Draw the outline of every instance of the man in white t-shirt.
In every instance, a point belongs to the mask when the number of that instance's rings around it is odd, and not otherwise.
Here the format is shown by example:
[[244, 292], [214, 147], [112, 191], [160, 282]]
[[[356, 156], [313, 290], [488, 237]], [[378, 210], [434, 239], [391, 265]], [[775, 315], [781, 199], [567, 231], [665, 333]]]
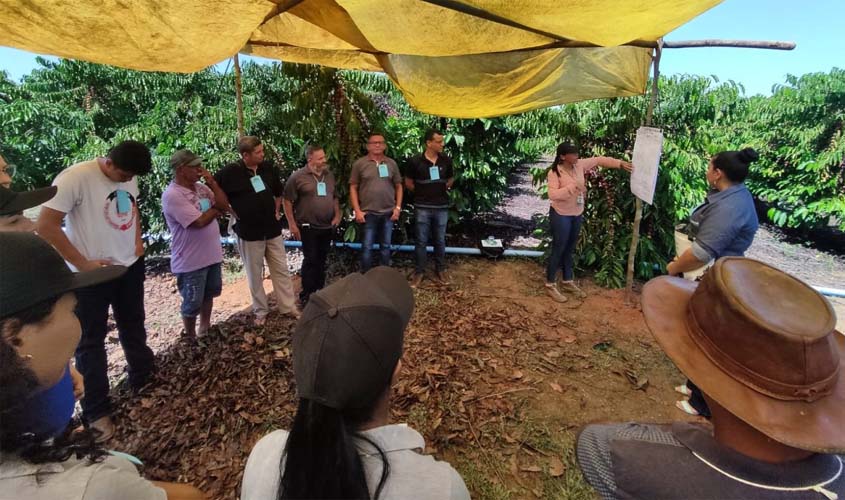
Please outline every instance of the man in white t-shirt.
[[[107, 359], [104, 342], [108, 329], [107, 324], [109, 307], [112, 307], [120, 341], [129, 367], [129, 384], [135, 390], [142, 388], [149, 380], [154, 368], [154, 356], [146, 341], [144, 302], [144, 252], [137, 200], [139, 193], [136, 176], [148, 173], [152, 167], [150, 150], [138, 141], [124, 141], [113, 148], [107, 156], [75, 164], [62, 171], [52, 183], [58, 188], [56, 196], [42, 206], [37, 229], [38, 233], [58, 250], [73, 270], [86, 271], [110, 264], [124, 265], [129, 269], [123, 276], [105, 283], [81, 289], [76, 292], [78, 301], [76, 312], [82, 327], [82, 337], [75, 354], [77, 367], [84, 377], [85, 395], [82, 401], [83, 419], [90, 425], [101, 432], [101, 440], [106, 441], [115, 431], [110, 416], [112, 409], [108, 394]], [[66, 231], [61, 228], [64, 220]]]

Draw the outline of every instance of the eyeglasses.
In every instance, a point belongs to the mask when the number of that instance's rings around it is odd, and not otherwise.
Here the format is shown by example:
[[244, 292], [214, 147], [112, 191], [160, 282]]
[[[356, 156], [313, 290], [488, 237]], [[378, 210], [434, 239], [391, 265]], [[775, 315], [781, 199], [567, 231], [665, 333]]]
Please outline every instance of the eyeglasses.
[[14, 177], [17, 169], [16, 165], [12, 164], [8, 164], [4, 167], [0, 167], [0, 172], [6, 173], [9, 177]]

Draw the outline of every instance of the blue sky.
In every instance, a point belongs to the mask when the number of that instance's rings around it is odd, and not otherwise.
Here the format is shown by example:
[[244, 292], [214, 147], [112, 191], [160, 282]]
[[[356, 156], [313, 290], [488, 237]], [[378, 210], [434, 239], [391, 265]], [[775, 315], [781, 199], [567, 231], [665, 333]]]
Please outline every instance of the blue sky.
[[[799, 75], [819, 71], [827, 72], [834, 67], [845, 68], [845, 31], [842, 26], [845, 19], [845, 0], [725, 0], [724, 2], [666, 36], [666, 40], [679, 40], [716, 38], [795, 41], [798, 47], [792, 51], [781, 51], [725, 48], [666, 49], [661, 64], [661, 73], [666, 74], [687, 74], [715, 75], [721, 80], [734, 80], [744, 85], [747, 94], [769, 94], [773, 85], [783, 83], [787, 74]], [[36, 67], [35, 54], [0, 46], [0, 69], [5, 70], [16, 80]], [[225, 62], [219, 65], [221, 71], [226, 67]]]

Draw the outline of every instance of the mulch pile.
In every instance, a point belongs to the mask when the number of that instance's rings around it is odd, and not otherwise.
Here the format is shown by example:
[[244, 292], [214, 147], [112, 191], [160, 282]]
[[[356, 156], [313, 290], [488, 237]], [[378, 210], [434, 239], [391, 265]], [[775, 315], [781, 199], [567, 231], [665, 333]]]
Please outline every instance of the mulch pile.
[[[156, 381], [142, 394], [134, 397], [116, 390], [118, 434], [110, 447], [135, 455], [145, 462], [144, 476], [154, 479], [191, 482], [216, 498], [237, 499], [246, 458], [257, 439], [276, 428], [288, 428], [295, 412], [296, 400], [291, 364], [290, 335], [294, 325], [290, 319], [271, 314], [265, 327], [255, 328], [246, 316], [237, 315], [215, 326], [199, 344], [179, 343], [160, 358]], [[537, 331], [549, 331], [549, 327], [569, 328], [564, 324], [542, 325], [522, 305], [480, 298], [460, 289], [427, 287], [417, 292], [417, 310], [406, 335], [403, 370], [394, 391], [393, 420], [410, 424], [425, 436], [429, 453], [465, 456], [476, 463], [509, 460], [512, 471], [546, 471], [559, 476], [563, 467], [558, 457], [526, 450], [538, 460], [528, 464], [518, 464], [516, 451], [527, 446], [522, 438], [507, 431], [519, 416], [518, 397], [544, 383], [534, 370], [551, 372], [559, 369], [575, 336], [544, 338]]]

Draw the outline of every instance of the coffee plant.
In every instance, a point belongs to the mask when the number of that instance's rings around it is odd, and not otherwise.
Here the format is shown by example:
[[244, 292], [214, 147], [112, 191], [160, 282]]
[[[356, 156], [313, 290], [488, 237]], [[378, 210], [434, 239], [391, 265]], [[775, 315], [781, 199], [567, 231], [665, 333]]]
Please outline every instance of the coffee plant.
[[[643, 121], [648, 100], [643, 96], [585, 102], [492, 119], [449, 119], [420, 113], [409, 106], [385, 75], [284, 63], [261, 65], [249, 63], [242, 67], [246, 133], [261, 136], [269, 156], [287, 175], [304, 164], [303, 148], [310, 143], [324, 146], [338, 182], [346, 214], [350, 163], [365, 153], [364, 144], [370, 131], [382, 132], [388, 143], [388, 154], [402, 166], [408, 158], [423, 151], [423, 133], [432, 126], [445, 135], [445, 151], [455, 161], [456, 177], [451, 220], [466, 220], [494, 209], [503, 195], [513, 167], [551, 153], [565, 139], [580, 144], [582, 156], [603, 155], [630, 159], [636, 129]], [[745, 97], [741, 85], [700, 76], [660, 78], [660, 100], [654, 114], [654, 125], [663, 129], [665, 140], [654, 205], [644, 208], [636, 265], [637, 278], [647, 279], [662, 271], [673, 252], [673, 227], [703, 200], [706, 190], [704, 174], [709, 158], [718, 151], [753, 146], [761, 153], [747, 182], [750, 189], [768, 208], [768, 216], [776, 225], [807, 229], [834, 224], [845, 231], [845, 71], [836, 68], [829, 72], [790, 77], [768, 97]], [[141, 179], [141, 207], [146, 231], [156, 234], [166, 230], [160, 207], [160, 196], [172, 176], [167, 160], [175, 149], [188, 148], [201, 155], [211, 172], [236, 159], [237, 133], [233, 74], [209, 69], [191, 74], [146, 73], [75, 61], [39, 60], [40, 67], [16, 83], [0, 71], [0, 154], [19, 167], [13, 188], [28, 189], [49, 184], [58, 172], [72, 163], [104, 154], [112, 144], [124, 139], [137, 139], [151, 146], [155, 170]], [[601, 169], [589, 177], [584, 226], [578, 250], [578, 267], [593, 270], [599, 284], [616, 287], [623, 284], [634, 206], [626, 172]], [[412, 222], [413, 198], [411, 194], [399, 225], [405, 238]], [[531, 172], [544, 197], [545, 166]], [[356, 225], [344, 220], [345, 238], [356, 238]], [[541, 224], [539, 234], [547, 239], [546, 225]]]

